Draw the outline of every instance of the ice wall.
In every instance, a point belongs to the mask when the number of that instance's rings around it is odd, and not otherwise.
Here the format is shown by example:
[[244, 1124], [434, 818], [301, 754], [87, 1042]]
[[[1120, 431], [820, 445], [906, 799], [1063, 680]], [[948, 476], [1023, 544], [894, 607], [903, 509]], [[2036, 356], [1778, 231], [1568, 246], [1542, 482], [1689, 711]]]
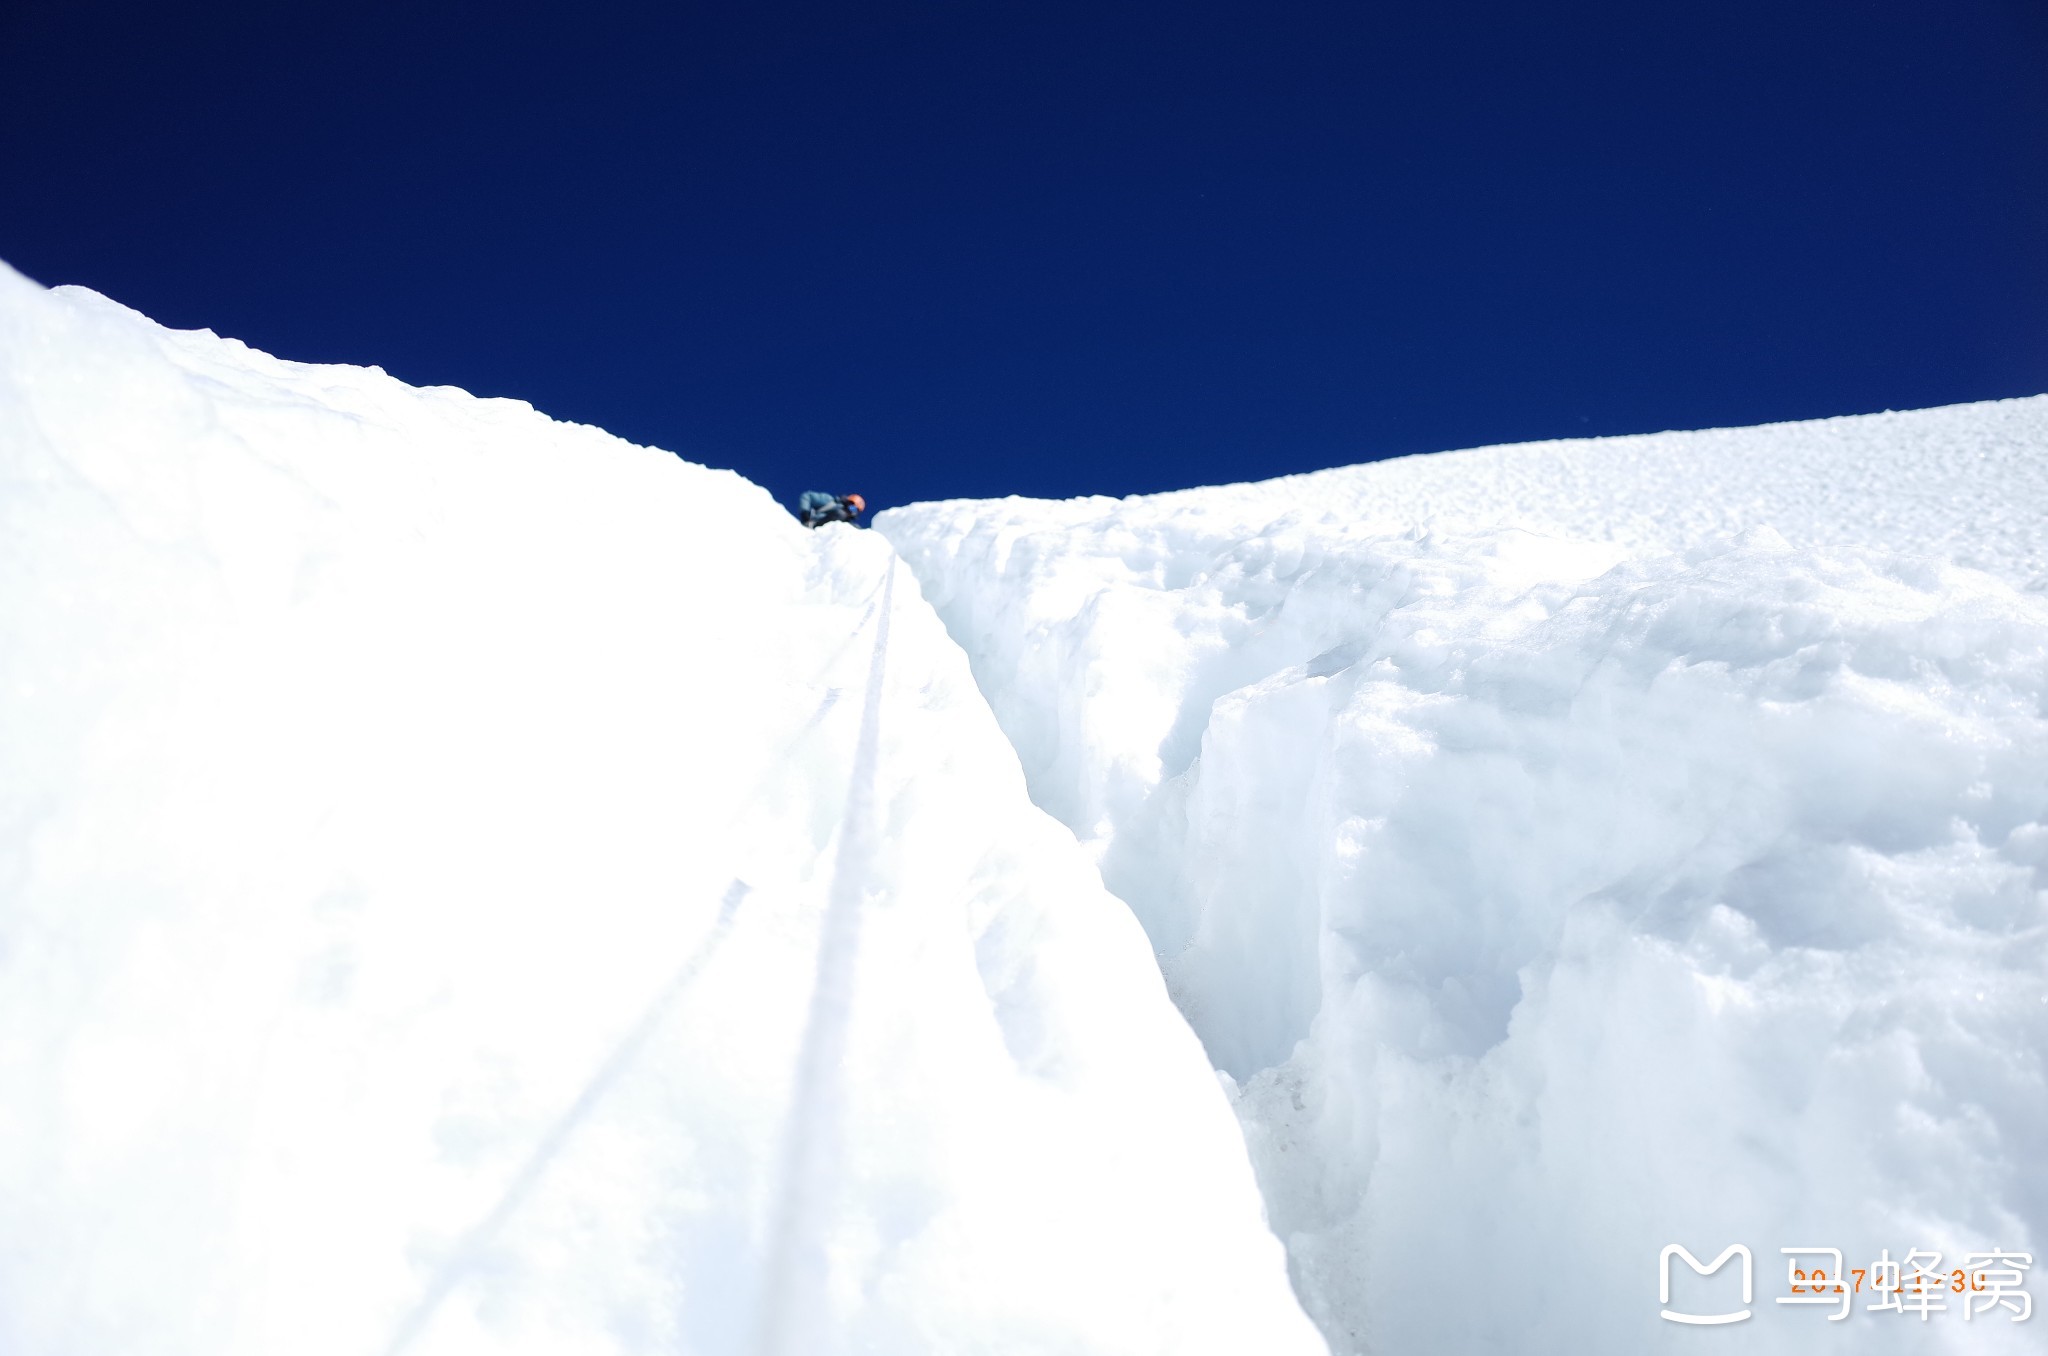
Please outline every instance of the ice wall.
[[[2033, 1350], [2041, 1321], [1997, 1313], [1871, 1311], [1868, 1288], [1845, 1319], [1791, 1304], [1785, 1247], [1838, 1247], [1851, 1267], [1939, 1251], [1944, 1273], [1981, 1249], [2033, 1254], [2048, 1236], [2048, 606], [2038, 589], [2048, 534], [2048, 398], [1809, 425], [1486, 450], [1145, 499], [921, 504], [878, 518], [971, 660], [1042, 804], [1076, 830], [1147, 928], [1175, 998], [1235, 1085], [1274, 1226], [1287, 1242], [1297, 1288], [1339, 1353]], [[1658, 1254], [1675, 1241], [1705, 1260], [1739, 1242], [1756, 1258], [1756, 1302], [1739, 1329], [1715, 1331], [1660, 1319]], [[1723, 1312], [1726, 1286], [1679, 1275], [1675, 1312]]]
[[[1315, 1353], [1322, 1345], [1292, 1297], [1226, 1097], [1163, 990], [1142, 934], [1064, 829], [1028, 804], [1018, 766], [953, 645], [905, 577], [885, 613], [886, 543], [842, 528], [807, 534], [753, 485], [502, 401], [407, 387], [377, 371], [283, 363], [206, 333], [171, 333], [87, 291], [41, 289], [0, 269], [0, 1351], [52, 1356], [483, 1352]], [[873, 778], [854, 779], [865, 726]]]

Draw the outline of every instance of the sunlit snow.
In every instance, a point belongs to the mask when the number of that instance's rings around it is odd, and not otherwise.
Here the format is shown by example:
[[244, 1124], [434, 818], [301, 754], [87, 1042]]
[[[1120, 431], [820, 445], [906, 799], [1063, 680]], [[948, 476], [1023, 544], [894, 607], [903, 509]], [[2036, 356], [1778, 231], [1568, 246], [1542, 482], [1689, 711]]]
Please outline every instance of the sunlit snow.
[[[1226, 1096], [1164, 990], [1142, 933], [1066, 831], [1038, 810], [962, 659], [881, 537], [844, 528], [806, 533], [758, 487], [505, 402], [407, 387], [377, 371], [284, 363], [205, 333], [172, 333], [83, 290], [45, 291], [0, 270], [0, 1352], [25, 1356], [446, 1353], [1315, 1353], [1322, 1345], [1292, 1296]], [[872, 708], [871, 783], [855, 763]]]
[[1482, 450], [1131, 500], [913, 505], [877, 519], [921, 578], [1022, 757], [1034, 798], [1074, 829], [1148, 929], [1177, 1002], [1230, 1077], [1269, 1207], [1303, 1298], [1338, 1352], [1696, 1350], [1707, 1335], [1659, 1317], [1659, 1251], [1678, 1242], [1705, 1261], [1738, 1242], [1755, 1255], [1758, 1303], [1726, 1351], [2031, 1350], [2035, 1329], [2001, 1314], [1907, 1316], [1790, 1306], [1787, 1247], [1835, 1247], [1854, 1268], [1923, 1248], [1960, 1267], [1972, 1250], [2026, 1251], [2048, 1268], [2048, 946], [2048, 398], [1811, 424]]
[[[1994, 1250], [2048, 1257], [2048, 398], [1776, 427], [1487, 449], [1139, 499], [921, 504], [810, 533], [749, 482], [501, 401], [408, 387], [378, 371], [291, 363], [0, 270], [0, 1348], [44, 1356], [456, 1353], [1215, 1353], [1355, 1353], [2032, 1350], [2042, 1318], [1952, 1301], [1928, 1315], [1789, 1305], [1786, 1247], [1839, 1248], [1847, 1265]], [[1749, 1318], [1705, 1330], [1659, 1317], [1729, 1307], [1734, 1270], [1657, 1289], [1668, 1244], [1708, 1261], [1736, 1243], [1755, 1255]]]

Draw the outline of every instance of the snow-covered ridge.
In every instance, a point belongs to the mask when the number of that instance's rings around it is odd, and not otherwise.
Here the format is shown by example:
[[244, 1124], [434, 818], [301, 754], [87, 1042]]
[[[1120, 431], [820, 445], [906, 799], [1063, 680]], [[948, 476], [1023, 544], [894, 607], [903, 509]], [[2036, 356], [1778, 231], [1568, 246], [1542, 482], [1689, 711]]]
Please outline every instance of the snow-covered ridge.
[[876, 521], [917, 572], [1022, 758], [1034, 799], [1074, 829], [1147, 928], [1177, 1001], [1228, 1074], [1299, 1290], [1338, 1353], [1688, 1349], [1703, 1333], [1659, 1319], [1657, 1256], [1672, 1241], [1706, 1259], [1740, 1241], [1757, 1257], [1758, 1313], [1728, 1340], [1740, 1351], [2029, 1350], [2033, 1326], [1951, 1312], [1931, 1324], [1862, 1310], [1840, 1323], [1788, 1306], [1782, 1246], [1838, 1246], [1854, 1261], [2000, 1248], [2048, 1257], [2048, 636], [2048, 397], [1810, 424], [1489, 449], [1127, 500], [950, 502], [893, 510]]
[[1634, 551], [1675, 550], [1766, 525], [1802, 549], [1869, 548], [1940, 558], [1991, 573], [2032, 592], [2048, 589], [2048, 537], [2040, 511], [2048, 501], [2048, 395], [1944, 407], [1735, 428], [1537, 442], [1410, 456], [1245, 484], [1197, 488], [1118, 500], [1093, 498], [1037, 503], [1038, 521], [1084, 524], [1121, 515], [1124, 505], [1171, 510], [1185, 527], [1184, 538], [1242, 540], [1275, 519], [1290, 516], [1392, 532], [1478, 533], [1513, 528], [1562, 539], [1616, 543]]
[[[1228, 1102], [1161, 984], [1143, 936], [1066, 831], [1029, 804], [1017, 765], [954, 645], [904, 576], [893, 592], [879, 686], [871, 685], [893, 553], [871, 533], [802, 530], [756, 486], [510, 403], [406, 386], [376, 371], [282, 362], [206, 333], [171, 333], [87, 291], [41, 289], [0, 267], [0, 1351], [59, 1356], [442, 1352], [1314, 1353], [1323, 1347], [1292, 1296]], [[873, 779], [855, 762], [873, 692]]]
[[[810, 535], [747, 482], [502, 402], [271, 358], [209, 334], [174, 334], [86, 291], [45, 291], [0, 268], [0, 1352], [1314, 1353], [1252, 1178], [1302, 1300], [1340, 1354], [1514, 1351], [2023, 1351], [2042, 1320], [1782, 1309], [1784, 1245], [1835, 1245], [1852, 1261], [1997, 1248], [2048, 1258], [2048, 598], [2048, 399], [1720, 432], [1478, 450], [1144, 499], [926, 504]], [[1658, 1319], [1657, 1254], [1755, 1249], [1757, 1312], [1736, 1331], [1702, 1332]], [[1719, 1294], [1681, 1275], [1673, 1303], [1711, 1309]]]
[[[1714, 535], [1734, 535], [1765, 524], [1801, 548], [1868, 548], [1944, 559], [1995, 574], [2033, 592], [2048, 589], [2048, 537], [2040, 513], [2048, 498], [2048, 395], [1916, 411], [1894, 412], [1738, 428], [1543, 442], [1412, 457], [1238, 487], [1240, 512], [1261, 504], [1298, 508], [1315, 504], [1353, 519], [1464, 531], [1514, 527], [1560, 537], [1622, 543], [1634, 549], [1679, 550]], [[1184, 495], [1197, 501], [1214, 496], [1195, 490]]]

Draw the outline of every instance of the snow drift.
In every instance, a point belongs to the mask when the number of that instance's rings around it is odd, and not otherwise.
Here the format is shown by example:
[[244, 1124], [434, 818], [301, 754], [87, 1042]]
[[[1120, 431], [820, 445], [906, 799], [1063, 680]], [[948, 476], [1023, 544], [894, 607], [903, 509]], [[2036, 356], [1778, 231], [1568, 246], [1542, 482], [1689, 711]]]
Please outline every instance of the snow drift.
[[1292, 1296], [1227, 1099], [1165, 992], [1142, 934], [1067, 832], [1028, 803], [1018, 766], [954, 646], [876, 535], [802, 530], [757, 487], [507, 402], [407, 387], [377, 371], [283, 363], [207, 333], [171, 333], [84, 290], [43, 290], [0, 268], [0, 1351], [43, 1355], [434, 1352], [1314, 1353], [1323, 1346]]
[[[2048, 1230], [2048, 597], [2048, 398], [1801, 425], [1481, 450], [1133, 500], [961, 502], [894, 509], [876, 522], [915, 569], [1021, 756], [1034, 799], [1077, 832], [1147, 929], [1177, 1001], [1228, 1076], [1299, 1292], [1337, 1352], [2031, 1350], [2037, 1321], [1996, 1313], [1871, 1311], [1868, 1285], [1846, 1319], [1791, 1304], [1788, 1247], [1840, 1249], [1849, 1268], [1923, 1249], [1944, 1277], [1975, 1251], [2040, 1252]], [[1659, 1251], [1675, 1241], [1705, 1261], [1738, 1242], [1756, 1259], [1756, 1304], [1739, 1329], [1704, 1330], [1660, 1319]], [[1680, 1277], [1679, 1311], [1727, 1310], [1713, 1284]]]

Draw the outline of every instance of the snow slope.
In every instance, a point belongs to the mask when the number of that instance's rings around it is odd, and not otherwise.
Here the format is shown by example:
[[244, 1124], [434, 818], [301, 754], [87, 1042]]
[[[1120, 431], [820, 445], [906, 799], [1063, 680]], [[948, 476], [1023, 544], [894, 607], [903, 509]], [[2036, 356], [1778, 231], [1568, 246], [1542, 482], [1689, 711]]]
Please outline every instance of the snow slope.
[[1067, 832], [1029, 804], [1017, 764], [954, 646], [879, 537], [840, 528], [807, 534], [753, 485], [506, 402], [407, 387], [377, 371], [284, 363], [207, 333], [173, 333], [84, 290], [45, 291], [0, 267], [0, 1352], [46, 1355], [447, 1352], [1315, 1353], [1323, 1346], [1292, 1296], [1227, 1099], [1165, 993], [1143, 936]]
[[[1836, 1247], [1852, 1268], [1938, 1251], [1944, 1273], [1981, 1249], [2048, 1260], [2048, 657], [2048, 397], [1821, 423], [1470, 451], [1141, 499], [918, 504], [877, 518], [968, 655], [1040, 803], [1076, 831], [1146, 927], [1177, 1001], [1237, 1089], [1237, 1106], [1299, 1291], [1337, 1353], [2036, 1350], [2039, 1319], [1950, 1308], [1919, 1315], [1790, 1305], [1787, 1247]], [[1755, 1256], [1756, 1302], [1738, 1330], [1701, 1329], [1660, 1319], [1659, 1254], [1676, 1242], [1706, 1261], [1739, 1242]], [[1675, 1312], [1729, 1311], [1728, 1275], [1696, 1281], [1680, 1265]]]
[[1466, 533], [1517, 528], [1559, 538], [1622, 544], [1634, 550], [1676, 551], [1706, 539], [1767, 525], [1798, 546], [1817, 549], [1868, 548], [1947, 559], [2037, 592], [2048, 589], [2048, 536], [2040, 514], [2048, 496], [2048, 396], [1743, 428], [1544, 442], [1410, 457], [1239, 486], [1154, 496], [1147, 502], [1233, 516], [1247, 529], [1296, 510], [1402, 531], [1421, 526]]

